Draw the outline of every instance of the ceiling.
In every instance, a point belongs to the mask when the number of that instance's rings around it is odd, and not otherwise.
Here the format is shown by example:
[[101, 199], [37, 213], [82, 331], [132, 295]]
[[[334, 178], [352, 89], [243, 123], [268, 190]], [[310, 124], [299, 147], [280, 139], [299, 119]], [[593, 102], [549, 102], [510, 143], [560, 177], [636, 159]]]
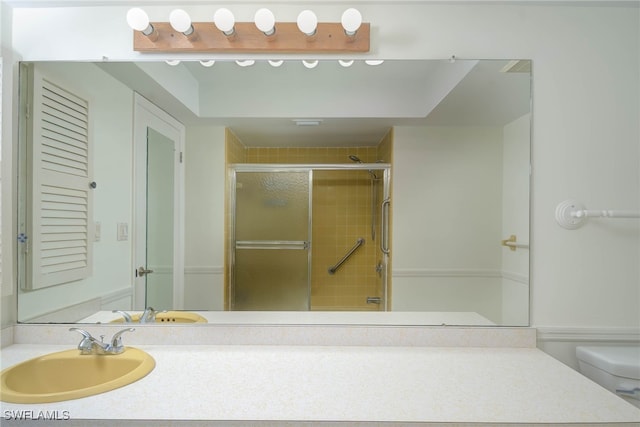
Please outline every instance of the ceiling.
[[356, 61], [349, 67], [344, 67], [334, 60], [326, 60], [309, 69], [300, 61], [286, 61], [277, 68], [264, 61], [258, 61], [251, 66], [241, 67], [234, 61], [218, 61], [210, 67], [203, 66], [199, 61], [183, 62], [174, 66], [161, 62], [117, 63], [100, 63], [99, 66], [161, 107], [188, 126], [205, 124], [229, 126], [246, 146], [359, 146], [376, 145], [393, 125], [462, 126], [501, 126], [530, 111], [530, 62], [498, 60], [394, 60], [371, 66], [362, 61]]

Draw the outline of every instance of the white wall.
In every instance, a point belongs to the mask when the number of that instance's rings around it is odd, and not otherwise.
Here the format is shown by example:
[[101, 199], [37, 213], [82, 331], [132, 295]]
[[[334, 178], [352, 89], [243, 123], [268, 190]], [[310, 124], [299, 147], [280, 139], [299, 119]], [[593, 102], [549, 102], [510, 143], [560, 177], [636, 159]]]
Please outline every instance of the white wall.
[[[527, 114], [504, 126], [503, 130], [502, 203], [502, 235], [505, 240], [514, 234], [518, 243], [529, 244], [530, 195], [528, 190], [530, 185], [530, 163], [531, 115]], [[502, 323], [508, 325], [527, 324], [529, 317], [529, 249], [518, 248], [514, 250], [503, 248], [502, 253]]]
[[[532, 325], [543, 328], [575, 328], [575, 332], [597, 328], [622, 332], [620, 336], [627, 340], [640, 325], [640, 223], [634, 220], [594, 221], [579, 230], [562, 230], [554, 221], [554, 210], [558, 203], [569, 197], [577, 198], [588, 207], [640, 210], [640, 125], [640, 71], [640, 14], [635, 1], [627, 7], [596, 2], [576, 4], [474, 3], [447, 4], [436, 2], [351, 1], [342, 3], [305, 2], [303, 7], [315, 9], [321, 20], [337, 20], [345, 6], [356, 4], [373, 26], [371, 52], [362, 57], [399, 58], [447, 58], [454, 54], [461, 58], [529, 58], [533, 60], [533, 103], [532, 264]], [[124, 18], [128, 6], [105, 6], [86, 8], [40, 8], [16, 9], [12, 45], [16, 54], [30, 60], [47, 59], [139, 59], [142, 55], [131, 51], [131, 35]], [[273, 5], [274, 12], [283, 20], [293, 20], [302, 7], [297, 1], [282, 1]], [[188, 7], [194, 20], [208, 20], [215, 5], [196, 1], [200, 6]], [[240, 21], [249, 20], [261, 3], [231, 5]], [[152, 20], [167, 17], [171, 5], [149, 8]], [[222, 238], [222, 229], [215, 231], [215, 238]], [[205, 55], [181, 55], [200, 59]]]
[[495, 322], [501, 322], [501, 271], [502, 249], [500, 245], [502, 229], [502, 127], [414, 127], [400, 126], [394, 129], [393, 208], [393, 261], [392, 310], [466, 311], [475, 311]]
[[186, 192], [185, 197], [186, 225], [185, 248], [185, 307], [206, 310], [224, 310], [224, 277], [224, 211], [225, 189], [225, 129], [221, 126], [192, 126], [187, 128], [185, 153], [185, 180]]
[[473, 311], [501, 325], [527, 325], [529, 321], [529, 253], [527, 249], [510, 250], [501, 246], [499, 242], [513, 234], [519, 236], [519, 241], [527, 243], [529, 239], [529, 206], [530, 118], [529, 113], [504, 127], [399, 127], [394, 129], [394, 161], [401, 166], [394, 169], [394, 213], [393, 233], [394, 237], [394, 253], [392, 309], [398, 311]]
[[120, 298], [122, 293], [130, 293], [132, 284], [131, 240], [117, 242], [117, 223], [131, 223], [132, 173], [132, 152], [131, 145], [133, 92], [93, 64], [78, 64], [72, 70], [63, 64], [50, 63], [37, 65], [42, 73], [54, 82], [75, 93], [92, 95], [88, 98], [93, 152], [93, 177], [98, 187], [94, 190], [94, 221], [101, 223], [101, 236], [99, 241], [93, 243], [94, 253], [94, 268], [92, 276], [86, 279], [33, 291], [20, 291], [18, 312], [20, 320], [27, 320], [68, 306], [97, 298], [109, 299], [115, 296]]

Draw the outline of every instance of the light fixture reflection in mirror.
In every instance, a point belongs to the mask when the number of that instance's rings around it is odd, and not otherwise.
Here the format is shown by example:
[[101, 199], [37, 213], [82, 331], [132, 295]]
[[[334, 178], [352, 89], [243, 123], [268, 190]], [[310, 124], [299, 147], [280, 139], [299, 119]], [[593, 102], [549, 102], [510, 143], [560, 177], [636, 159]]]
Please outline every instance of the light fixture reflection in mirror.
[[318, 66], [319, 62], [318, 60], [313, 60], [311, 61], [307, 60], [303, 60], [302, 62], [305, 68], [310, 69], [316, 68]]
[[244, 68], [245, 67], [249, 67], [254, 65], [255, 64], [255, 60], [237, 60], [235, 61], [237, 65]]
[[[502, 162], [514, 147], [493, 136], [509, 135], [510, 141], [529, 144], [530, 72], [500, 71], [508, 61], [435, 60], [431, 61], [384, 61], [384, 66], [370, 67], [363, 61], [341, 60], [319, 61], [313, 73], [308, 71], [297, 61], [238, 60], [242, 64], [255, 64], [239, 72], [234, 60], [217, 60], [213, 68], [205, 68], [207, 61], [181, 61], [171, 68], [162, 63], [49, 63], [35, 64], [72, 82], [78, 75], [95, 77], [92, 98], [105, 111], [104, 99], [118, 92], [129, 103], [134, 89], [150, 97], [158, 94], [157, 90], [148, 93], [149, 82], [137, 87], [135, 79], [122, 77], [132, 70], [144, 70], [150, 78], [171, 75], [191, 74], [200, 85], [199, 106], [208, 123], [192, 126], [213, 126], [218, 131], [229, 125], [251, 152], [271, 139], [282, 143], [286, 139], [275, 133], [275, 115], [285, 116], [287, 127], [299, 132], [295, 155], [337, 138], [352, 142], [362, 138], [372, 123], [381, 125], [387, 132], [393, 126], [393, 178], [399, 186], [394, 187], [392, 206], [396, 221], [391, 241], [394, 260], [391, 309], [395, 314], [412, 313], [425, 320], [405, 320], [406, 324], [431, 322], [436, 313], [476, 312], [498, 325], [527, 325], [528, 296], [528, 250], [519, 248], [515, 252], [500, 246], [500, 240], [517, 233], [518, 242], [528, 242], [528, 216], [515, 220], [500, 210], [499, 201], [520, 198], [523, 212], [528, 212], [528, 167], [519, 167], [520, 162], [529, 163], [528, 151], [522, 150], [519, 161]], [[97, 134], [95, 140], [100, 145], [105, 136], [111, 142], [94, 153], [100, 174], [95, 180], [106, 183], [96, 189], [97, 209], [93, 219], [102, 223], [102, 238], [93, 245], [101, 251], [113, 244], [117, 252], [133, 243], [118, 240], [107, 231], [121, 221], [108, 210], [130, 203], [131, 180], [101, 154], [115, 150], [113, 137]], [[33, 291], [19, 290], [19, 321], [33, 321], [42, 313], [57, 311], [63, 303], [84, 304], [81, 296], [94, 284], [74, 283]], [[446, 219], [460, 210], [456, 198], [467, 204], [478, 196], [476, 206], [492, 205], [501, 213], [486, 217], [501, 220], [481, 229], [467, 228], [470, 217], [450, 228]], [[223, 162], [205, 153], [193, 155], [206, 147], [193, 139], [186, 146], [186, 166], [192, 176], [207, 176], [212, 167], [224, 174]], [[212, 292], [214, 282], [222, 281], [223, 261], [202, 268], [187, 260], [185, 276], [192, 287], [196, 277], [203, 286], [198, 292]], [[196, 205], [186, 205], [187, 218], [207, 205], [224, 206], [224, 192], [209, 188], [200, 194], [193, 182], [187, 182], [187, 196]], [[473, 184], [459, 182], [462, 172], [446, 175], [448, 171], [474, 171], [477, 183], [491, 176], [496, 184], [463, 197], [464, 188]], [[100, 275], [121, 271], [127, 276], [133, 261], [128, 258], [119, 266], [96, 257], [93, 282], [102, 282]], [[378, 160], [375, 156], [368, 158], [356, 141], [338, 148], [347, 152], [339, 160], [357, 167], [346, 155], [354, 154], [366, 164]], [[186, 311], [223, 310], [209, 305], [208, 298], [187, 297]], [[110, 202], [108, 189], [124, 183], [125, 201]], [[188, 225], [221, 237], [225, 231], [210, 222]], [[174, 96], [172, 103], [158, 99], [158, 105], [178, 118], [182, 114]], [[307, 116], [322, 122], [322, 126], [294, 126], [292, 119]], [[376, 313], [351, 313], [355, 322], [376, 323]], [[261, 113], [252, 102], [243, 102], [243, 91], [250, 89], [250, 99], [269, 100]], [[330, 115], [358, 100], [357, 109], [337, 120]], [[361, 172], [366, 199], [372, 188], [366, 165]], [[113, 129], [108, 117], [96, 116], [97, 129]], [[425, 112], [424, 107], [436, 89], [445, 94]], [[408, 304], [429, 306], [423, 311], [417, 308], [405, 311], [395, 308], [404, 300]], [[426, 219], [434, 211], [425, 208], [435, 203], [441, 207], [442, 217]], [[186, 242], [189, 253], [207, 252], [200, 248], [192, 238]], [[439, 240], [444, 228], [455, 234], [459, 227], [466, 234]], [[87, 299], [107, 299], [114, 290], [89, 294]], [[117, 151], [122, 158], [132, 155], [130, 146], [122, 145]], [[113, 108], [132, 118], [126, 102]], [[288, 116], [278, 109], [294, 104], [298, 107]], [[399, 117], [372, 109], [390, 106]], [[105, 277], [107, 283], [128, 283], [128, 276], [115, 280]], [[399, 109], [414, 105], [423, 109], [416, 113]], [[422, 288], [422, 294], [406, 294], [409, 288]], [[120, 145], [132, 131], [125, 129], [123, 138], [117, 138]], [[490, 117], [493, 113], [507, 114], [503, 120]], [[132, 312], [131, 304], [113, 307]], [[213, 110], [223, 98], [223, 112]], [[412, 240], [435, 243], [419, 247]], [[347, 241], [340, 249], [348, 250], [354, 241]], [[274, 206], [282, 206], [280, 199], [268, 201]], [[347, 134], [346, 123], [358, 130]], [[313, 134], [318, 129], [325, 133], [323, 139]], [[510, 257], [517, 257], [518, 264], [508, 264]], [[496, 231], [492, 238], [484, 239], [488, 231]], [[355, 118], [356, 114], [365, 111], [368, 117]], [[490, 87], [487, 78], [501, 83]], [[482, 264], [490, 254], [493, 264]], [[317, 106], [332, 107], [328, 114]], [[315, 110], [304, 110], [306, 104], [313, 104]], [[467, 242], [463, 245], [451, 245], [451, 241]], [[440, 74], [446, 80], [432, 80]], [[365, 218], [371, 218], [368, 204]], [[339, 62], [351, 65], [348, 71]], [[326, 265], [334, 264], [342, 253]], [[477, 248], [478, 258], [470, 256]], [[380, 141], [379, 135], [369, 147]], [[440, 299], [446, 293], [449, 300]]]

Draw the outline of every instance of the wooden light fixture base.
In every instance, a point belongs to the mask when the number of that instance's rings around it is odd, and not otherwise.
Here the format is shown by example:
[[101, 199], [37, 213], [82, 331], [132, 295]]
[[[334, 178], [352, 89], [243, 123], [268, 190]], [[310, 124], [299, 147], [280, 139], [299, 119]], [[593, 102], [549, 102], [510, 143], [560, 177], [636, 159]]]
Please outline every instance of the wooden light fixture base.
[[341, 23], [318, 23], [316, 33], [312, 36], [307, 36], [299, 30], [296, 23], [287, 22], [283, 23], [276, 23], [276, 31], [274, 35], [268, 37], [258, 29], [253, 22], [240, 22], [235, 24], [235, 34], [229, 37], [225, 36], [213, 23], [193, 23], [194, 33], [188, 36], [174, 30], [168, 22], [153, 22], [154, 33], [150, 38], [138, 31], [134, 31], [133, 44], [135, 51], [144, 52], [241, 52], [250, 53], [271, 52], [294, 53], [349, 53], [368, 52], [370, 48], [370, 23], [362, 23], [356, 35], [352, 37], [346, 35]]

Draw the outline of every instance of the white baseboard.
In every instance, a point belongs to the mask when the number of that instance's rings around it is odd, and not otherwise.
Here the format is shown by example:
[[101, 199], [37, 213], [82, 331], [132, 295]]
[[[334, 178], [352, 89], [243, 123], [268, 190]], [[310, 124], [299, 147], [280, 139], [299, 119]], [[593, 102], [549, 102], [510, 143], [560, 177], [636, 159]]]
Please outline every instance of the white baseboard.
[[495, 269], [423, 269], [415, 268], [399, 269], [393, 268], [392, 277], [473, 277], [494, 278], [498, 278], [502, 277], [500, 270]]
[[[184, 271], [185, 275], [188, 274], [224, 274], [224, 268], [219, 266], [185, 266]], [[166, 274], [172, 274], [173, 270], [172, 266], [168, 265], [153, 265], [149, 266], [155, 273]]]
[[224, 274], [224, 267], [218, 266], [185, 266], [185, 275], [190, 274], [207, 274], [220, 275]]
[[[217, 275], [224, 274], [224, 268], [220, 266], [185, 266], [184, 271], [185, 275], [192, 274], [208, 274]], [[153, 266], [149, 267], [156, 273], [165, 274], [172, 274], [173, 270], [171, 266], [162, 265], [164, 266]]]
[[595, 341], [602, 342], [640, 342], [640, 328], [623, 328], [589, 327], [579, 328], [581, 327], [536, 327], [538, 340], [540, 342], [591, 342]]
[[432, 277], [456, 277], [479, 278], [501, 278], [524, 284], [529, 284], [528, 276], [518, 273], [510, 271], [494, 269], [430, 269], [407, 268], [405, 269], [393, 269], [392, 277], [403, 277], [416, 278], [423, 277], [427, 278]]

